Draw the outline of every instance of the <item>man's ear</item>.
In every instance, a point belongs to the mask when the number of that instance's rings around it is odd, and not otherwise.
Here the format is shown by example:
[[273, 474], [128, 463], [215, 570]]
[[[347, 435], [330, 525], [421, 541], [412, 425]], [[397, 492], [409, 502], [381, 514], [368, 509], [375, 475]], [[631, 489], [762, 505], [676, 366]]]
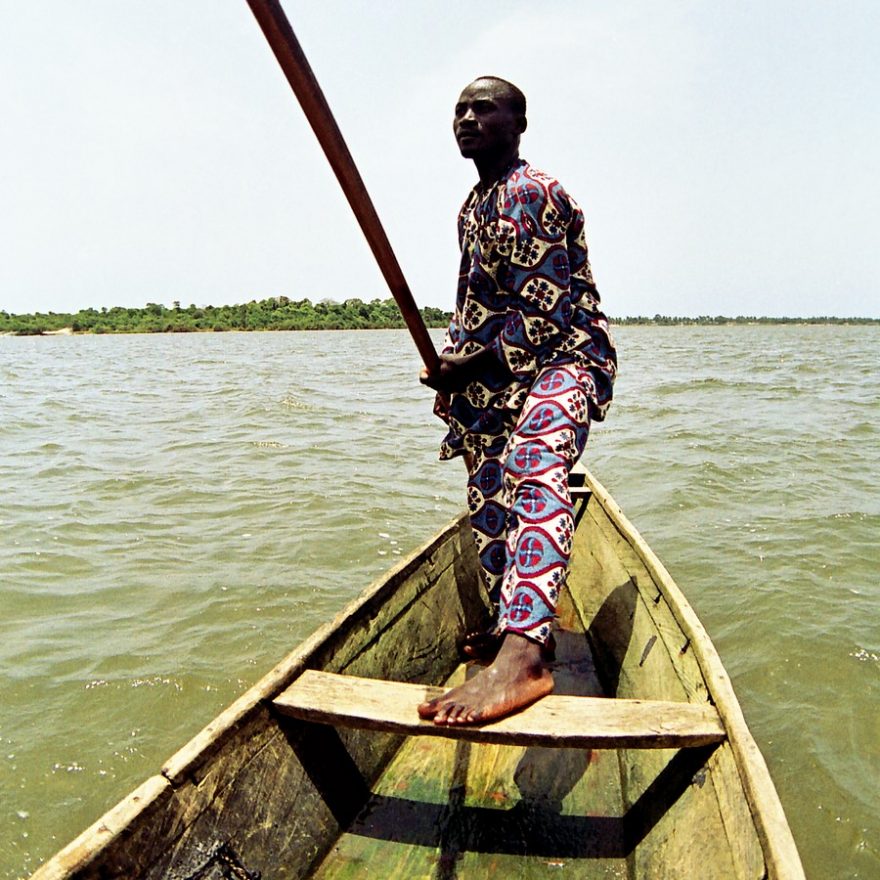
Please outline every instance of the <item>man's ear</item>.
[[528, 124], [527, 119], [524, 115], [518, 118], [518, 133], [521, 134], [525, 132]]

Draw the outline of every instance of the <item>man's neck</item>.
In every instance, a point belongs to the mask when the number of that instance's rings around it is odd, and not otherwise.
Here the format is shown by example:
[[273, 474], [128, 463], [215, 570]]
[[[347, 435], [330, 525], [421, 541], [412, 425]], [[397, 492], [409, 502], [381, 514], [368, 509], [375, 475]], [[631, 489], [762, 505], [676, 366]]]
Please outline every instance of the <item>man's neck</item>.
[[489, 187], [501, 179], [513, 163], [519, 159], [518, 150], [511, 153], [506, 153], [500, 156], [484, 157], [474, 157], [474, 162], [478, 172], [480, 183], [483, 187]]

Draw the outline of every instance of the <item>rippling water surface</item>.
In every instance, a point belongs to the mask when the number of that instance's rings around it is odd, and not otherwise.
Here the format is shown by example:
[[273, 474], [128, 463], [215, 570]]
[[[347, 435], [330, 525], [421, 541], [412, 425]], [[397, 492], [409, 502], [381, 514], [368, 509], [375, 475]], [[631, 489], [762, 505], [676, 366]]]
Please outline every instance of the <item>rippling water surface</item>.
[[[0, 667], [0, 878], [23, 877], [143, 779], [232, 699], [395, 560], [432, 533], [463, 506], [463, 467], [435, 461], [441, 425], [430, 416], [430, 394], [416, 383], [417, 358], [402, 331], [25, 338], [0, 338]], [[880, 878], [880, 587], [876, 552], [880, 516], [880, 426], [876, 371], [878, 327], [733, 326], [714, 328], [625, 327], [617, 332], [623, 368], [609, 421], [593, 430], [587, 461], [666, 563], [704, 621], [729, 670], [749, 723], [771, 767], [810, 878]]]

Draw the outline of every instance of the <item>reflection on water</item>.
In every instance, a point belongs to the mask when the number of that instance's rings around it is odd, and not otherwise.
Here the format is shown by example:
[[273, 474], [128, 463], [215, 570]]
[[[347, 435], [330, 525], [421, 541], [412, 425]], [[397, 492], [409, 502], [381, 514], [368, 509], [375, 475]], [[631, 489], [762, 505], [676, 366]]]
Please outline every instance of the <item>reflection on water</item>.
[[[0, 659], [5, 674], [0, 717], [0, 878], [25, 874], [144, 778], [237, 694], [373, 578], [457, 513], [463, 502], [461, 465], [435, 461], [440, 426], [430, 415], [430, 394], [416, 382], [417, 358], [404, 332], [366, 332], [26, 338], [0, 338]], [[587, 460], [675, 575], [716, 642], [779, 789], [810, 877], [880, 876], [876, 792], [880, 771], [880, 643], [876, 545], [880, 506], [873, 481], [880, 470], [875, 362], [880, 338], [875, 327], [718, 327], [620, 328], [621, 376], [609, 421], [592, 433]]]

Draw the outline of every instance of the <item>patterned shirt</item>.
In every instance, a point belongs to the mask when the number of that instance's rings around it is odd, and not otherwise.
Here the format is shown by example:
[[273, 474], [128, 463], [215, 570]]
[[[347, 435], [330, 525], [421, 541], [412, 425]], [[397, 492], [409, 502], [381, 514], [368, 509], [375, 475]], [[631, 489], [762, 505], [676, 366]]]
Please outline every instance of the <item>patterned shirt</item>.
[[485, 447], [513, 426], [539, 371], [551, 364], [578, 363], [592, 376], [590, 417], [602, 421], [611, 400], [617, 356], [589, 264], [582, 211], [555, 179], [517, 159], [501, 179], [487, 188], [478, 183], [465, 201], [458, 218], [459, 241], [462, 255], [455, 308], [442, 353], [471, 354], [488, 347], [497, 356], [463, 392], [449, 394], [448, 402], [439, 394], [435, 410], [451, 429], [441, 445], [441, 458], [450, 458], [467, 450]]

